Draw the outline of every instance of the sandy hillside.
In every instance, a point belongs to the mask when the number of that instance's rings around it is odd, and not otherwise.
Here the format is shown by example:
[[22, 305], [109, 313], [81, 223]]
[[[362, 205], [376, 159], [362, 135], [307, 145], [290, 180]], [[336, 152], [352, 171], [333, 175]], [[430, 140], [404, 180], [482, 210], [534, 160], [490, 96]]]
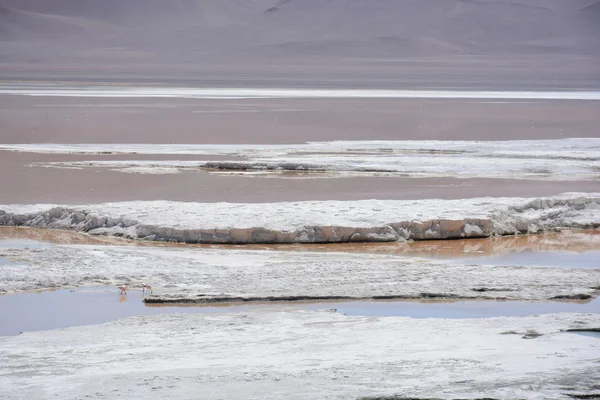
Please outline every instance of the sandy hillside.
[[600, 2], [592, 0], [374, 0], [184, 0], [164, 2], [156, 0], [98, 1], [88, 0], [0, 0], [0, 70], [5, 77], [49, 77], [131, 79], [223, 85], [294, 86], [428, 86], [561, 87], [587, 88], [600, 86], [598, 39], [600, 35]]

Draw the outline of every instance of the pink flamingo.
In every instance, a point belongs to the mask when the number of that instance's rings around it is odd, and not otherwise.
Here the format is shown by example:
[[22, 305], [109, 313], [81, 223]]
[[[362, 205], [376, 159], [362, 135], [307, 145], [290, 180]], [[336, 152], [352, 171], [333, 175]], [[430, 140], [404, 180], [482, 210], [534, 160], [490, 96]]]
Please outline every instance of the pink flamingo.
[[150, 294], [152, 294], [152, 286], [148, 284], [144, 283], [142, 283], [143, 293], [145, 293], [147, 289], [148, 290], [150, 291]]
[[120, 294], [122, 295], [126, 295], [127, 293], [128, 285], [126, 284], [122, 284], [124, 285], [118, 286], [118, 289], [120, 289]]

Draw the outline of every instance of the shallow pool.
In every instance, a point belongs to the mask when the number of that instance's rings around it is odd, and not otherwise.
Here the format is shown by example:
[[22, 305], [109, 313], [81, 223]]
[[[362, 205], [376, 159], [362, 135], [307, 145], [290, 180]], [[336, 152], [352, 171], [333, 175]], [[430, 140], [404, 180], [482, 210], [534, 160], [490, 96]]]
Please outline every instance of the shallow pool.
[[145, 305], [142, 300], [142, 292], [130, 290], [127, 296], [121, 296], [116, 288], [81, 288], [74, 290], [60, 290], [35, 293], [24, 293], [0, 296], [0, 336], [13, 335], [28, 331], [47, 330], [74, 326], [98, 324], [132, 316], [174, 313], [214, 313], [247, 312], [263, 309], [279, 310], [286, 309], [321, 310], [334, 309], [338, 312], [353, 316], [403, 316], [415, 318], [477, 318], [507, 316], [518, 316], [562, 312], [600, 312], [600, 299], [584, 302], [473, 301], [360, 301], [328, 302], [288, 302], [216, 305]]
[[569, 252], [523, 251], [521, 252], [509, 252], [501, 255], [472, 258], [465, 258], [452, 260], [452, 262], [470, 263], [483, 265], [504, 266], [542, 266], [564, 268], [581, 268], [600, 269], [600, 251], [576, 252]]
[[567, 332], [567, 333], [580, 335], [597, 338], [600, 339], [600, 332], [588, 331], [579, 331], [575, 332]]

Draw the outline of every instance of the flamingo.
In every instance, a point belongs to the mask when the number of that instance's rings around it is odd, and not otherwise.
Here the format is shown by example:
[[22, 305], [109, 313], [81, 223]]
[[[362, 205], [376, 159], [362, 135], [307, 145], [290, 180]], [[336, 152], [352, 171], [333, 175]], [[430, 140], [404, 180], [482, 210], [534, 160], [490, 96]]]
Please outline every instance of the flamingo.
[[128, 285], [126, 284], [122, 284], [124, 285], [118, 286], [118, 289], [120, 289], [120, 294], [122, 295], [126, 295], [127, 293]]
[[146, 290], [149, 290], [151, 295], [152, 293], [152, 286], [148, 284], [144, 283], [142, 283], [143, 292], [144, 294]]

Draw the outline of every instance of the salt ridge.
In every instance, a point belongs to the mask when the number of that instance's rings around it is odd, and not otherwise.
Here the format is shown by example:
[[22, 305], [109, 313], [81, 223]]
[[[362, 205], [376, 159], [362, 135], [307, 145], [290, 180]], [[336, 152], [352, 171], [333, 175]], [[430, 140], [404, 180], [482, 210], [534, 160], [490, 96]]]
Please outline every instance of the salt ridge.
[[0, 225], [12, 225], [79, 230], [93, 234], [114, 235], [152, 240], [177, 241], [192, 243], [322, 243], [345, 242], [378, 242], [479, 237], [525, 233], [534, 233], [565, 228], [577, 228], [594, 229], [600, 227], [600, 193], [566, 193], [558, 196], [539, 198], [484, 198], [453, 200], [430, 199], [409, 201], [379, 200], [347, 201], [319, 201], [255, 204], [174, 202], [166, 201], [141, 201], [110, 203], [91, 205], [0, 205]]

